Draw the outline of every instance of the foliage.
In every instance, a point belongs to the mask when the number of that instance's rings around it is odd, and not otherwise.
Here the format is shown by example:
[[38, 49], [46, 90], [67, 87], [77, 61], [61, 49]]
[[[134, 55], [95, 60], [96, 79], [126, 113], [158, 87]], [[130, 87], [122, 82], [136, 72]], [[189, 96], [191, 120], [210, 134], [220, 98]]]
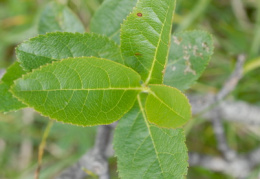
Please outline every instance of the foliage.
[[120, 120], [115, 132], [114, 142], [114, 146], [118, 160], [119, 177], [124, 178], [182, 178], [187, 172], [188, 159], [186, 146], [184, 142], [185, 140], [183, 129], [164, 129], [152, 124], [147, 119], [144, 109], [145, 97], [146, 97], [143, 93], [138, 99], [138, 100], [132, 109]]
[[43, 11], [39, 20], [38, 30], [39, 34], [44, 34], [47, 32], [63, 31], [70, 32], [79, 32], [84, 33], [85, 29], [83, 25], [73, 12], [65, 5], [60, 4], [54, 1], [48, 4]]
[[[137, 97], [140, 109], [134, 111], [142, 116], [141, 120], [145, 121], [146, 130], [150, 139], [150, 143], [155, 149], [149, 158], [151, 165], [145, 170], [148, 175], [143, 178], [148, 178], [156, 173], [160, 174], [163, 178], [180, 177], [186, 174], [187, 162], [187, 151], [177, 152], [178, 145], [184, 145], [183, 131], [172, 129], [183, 126], [191, 117], [191, 110], [187, 98], [178, 90], [166, 86], [149, 84], [162, 84], [165, 65], [167, 61], [171, 36], [171, 25], [176, 1], [166, 0], [161, 2], [144, 0], [137, 3], [136, 7], [123, 23], [121, 30], [121, 38], [120, 53], [118, 46], [107, 38], [93, 34], [52, 33], [40, 36], [23, 43], [16, 50], [18, 61], [15, 65], [19, 65], [23, 68], [22, 72], [14, 77], [15, 81], [9, 91], [26, 106], [32, 107], [44, 115], [62, 122], [76, 125], [91, 126], [96, 125], [109, 124], [119, 119], [131, 109]], [[70, 11], [63, 6], [59, 7], [57, 3], [51, 3], [45, 10], [40, 20], [39, 33], [59, 30], [72, 31], [81, 31], [82, 27], [76, 19], [68, 19]], [[168, 143], [160, 144], [162, 138], [159, 127], [170, 128], [164, 133], [170, 133], [170, 139], [181, 140], [170, 145]], [[123, 155], [119, 152], [122, 148], [116, 148], [117, 157], [120, 161], [124, 160]], [[145, 102], [145, 110], [141, 101], [141, 93], [148, 93], [148, 97], [142, 97]], [[133, 137], [139, 135], [139, 131], [134, 131], [129, 137]], [[3, 80], [10, 76], [12, 71], [8, 70]], [[144, 160], [142, 153], [134, 153], [140, 155], [138, 160]], [[125, 174], [126, 171], [122, 169], [121, 175], [130, 176]], [[115, 62], [128, 65], [131, 69]], [[25, 106], [16, 104], [17, 109]], [[139, 148], [146, 143], [142, 142], [137, 147]], [[173, 156], [173, 160], [167, 160], [169, 156]], [[174, 166], [172, 164], [177, 162], [182, 164]], [[70, 21], [74, 23], [73, 27], [69, 25]], [[45, 13], [51, 9], [52, 14]], [[133, 164], [134, 169], [139, 164]], [[152, 123], [159, 125], [153, 127]], [[25, 71], [29, 72], [22, 76]], [[130, 154], [135, 152], [131, 149]], [[147, 137], [143, 136], [145, 142]], [[175, 152], [179, 153], [175, 156]]]
[[20, 100], [29, 106], [52, 119], [56, 119], [63, 122], [77, 125], [88, 126], [107, 124], [109, 124], [121, 118], [132, 106], [138, 93], [141, 89], [139, 84], [140, 78], [138, 74], [131, 69], [114, 62], [107, 60], [94, 57], [82, 57], [80, 58], [69, 58], [44, 66], [25, 75], [21, 78], [15, 81], [14, 85], [11, 89], [12, 93]]
[[0, 112], [7, 112], [20, 109], [26, 107], [26, 105], [25, 105], [18, 100], [17, 98], [13, 97], [12, 93], [9, 91], [10, 87], [16, 79], [20, 78], [22, 75], [26, 73], [20, 66], [19, 62], [15, 62], [14, 64], [9, 67], [5, 75], [2, 77], [0, 85]]
[[[3, 110], [7, 111], [27, 106], [32, 107], [44, 115], [62, 122], [77, 125], [89, 126], [105, 124], [109, 124], [119, 119], [131, 109], [137, 97], [138, 104], [125, 117], [133, 113], [140, 122], [139, 126], [143, 126], [145, 134], [132, 149], [124, 143], [123, 145], [130, 149], [125, 155], [122, 149], [119, 138], [115, 137], [116, 152], [119, 162], [119, 173], [124, 178], [135, 177], [126, 173], [135, 173], [137, 177], [139, 172], [145, 172], [143, 178], [157, 175], [166, 178], [178, 178], [184, 176], [187, 171], [187, 153], [184, 142], [183, 130], [174, 128], [183, 126], [191, 117], [191, 110], [187, 98], [177, 89], [162, 85], [168, 56], [171, 37], [171, 25], [176, 2], [171, 0], [157, 1], [142, 0], [136, 3], [136, 7], [123, 23], [121, 29], [120, 48], [108, 38], [103, 36], [92, 34], [48, 33], [57, 30], [62, 31], [82, 32], [83, 27], [65, 6], [54, 3], [49, 4], [43, 12], [39, 24], [39, 33], [46, 33], [21, 44], [16, 51], [18, 61], [8, 70], [3, 79], [12, 79], [9, 84], [10, 92], [15, 96], [10, 96], [9, 91], [7, 97], [16, 100], [12, 107]], [[133, 172], [123, 167], [130, 158], [130, 152], [137, 161], [133, 163]], [[140, 161], [144, 162], [144, 152], [151, 155], [147, 159], [150, 164], [142, 169], [138, 167]], [[124, 138], [135, 142], [135, 137], [140, 135], [140, 131], [134, 130]], [[191, 69], [191, 65], [201, 73], [200, 65], [194, 65], [183, 55], [181, 59], [187, 60], [186, 67]], [[99, 13], [93, 21], [94, 30], [102, 17]], [[203, 49], [196, 49], [196, 53], [203, 51], [210, 53], [208, 43], [202, 42], [207, 46]], [[19, 65], [23, 68], [14, 77], [12, 72], [14, 67], [20, 69]], [[117, 130], [115, 134], [121, 136], [126, 130]], [[199, 41], [194, 41], [190, 44], [196, 46]], [[160, 129], [160, 127], [168, 128], [168, 130]], [[125, 124], [119, 123], [118, 128]], [[145, 152], [142, 147], [149, 149]], [[126, 14], [122, 13], [122, 20]], [[128, 68], [121, 64], [131, 67], [133, 69]], [[167, 142], [162, 141], [168, 138]], [[191, 40], [187, 38], [183, 40]]]
[[209, 62], [210, 58], [213, 53], [213, 42], [212, 38], [208, 33], [201, 31], [189, 31], [187, 32], [179, 33], [172, 35], [172, 41], [169, 54], [169, 60], [166, 69], [164, 79], [164, 84], [172, 86], [177, 88], [181, 90], [184, 90], [188, 88], [200, 77], [202, 73], [205, 69]]
[[[172, 86], [182, 90], [188, 89], [192, 84], [194, 91], [202, 91], [209, 90], [216, 91], [232, 68], [233, 64], [231, 59], [228, 63], [227, 58], [232, 59], [234, 54], [241, 51], [246, 52], [244, 44], [250, 44], [247, 39], [251, 38], [252, 33], [251, 28], [249, 33], [246, 29], [237, 28], [240, 26], [234, 16], [232, 16], [232, 10], [226, 3], [220, 2], [205, 3], [206, 1], [204, 0], [204, 9], [199, 12], [198, 16], [194, 16], [193, 11], [189, 9], [196, 9], [196, 5], [203, 1], [196, 2], [186, 1], [179, 1], [179, 6], [177, 6], [177, 14], [174, 19], [174, 28], [181, 25], [184, 18], [182, 14], [191, 14], [186, 17], [193, 17], [188, 25], [182, 26], [183, 27], [191, 29], [196, 28], [202, 28], [201, 24], [204, 24], [203, 28], [205, 28], [212, 32], [218, 38], [215, 42], [217, 45], [217, 53], [214, 57], [214, 60], [199, 83], [193, 84], [199, 77], [208, 63], [209, 57], [212, 53], [212, 42], [211, 38], [207, 33], [194, 31], [188, 32], [174, 33], [171, 40], [172, 41], [166, 70], [163, 82], [166, 85]], [[95, 14], [91, 22], [90, 30], [93, 32], [107, 35], [118, 43], [120, 42], [119, 31], [120, 25], [137, 2], [131, 1], [118, 1], [122, 3], [117, 6], [118, 2], [113, 0], [114, 4], [107, 6], [113, 2], [110, 0], [106, 0]], [[140, 130], [145, 134], [140, 136], [140, 141], [144, 137], [148, 130], [147, 126], [141, 125], [141, 123], [144, 124], [144, 120], [141, 115], [138, 120], [130, 116], [134, 110], [139, 111], [139, 106], [136, 102], [131, 110], [119, 121], [119, 125], [116, 131], [122, 131], [117, 135], [115, 137], [115, 146], [123, 147], [129, 151], [130, 157], [133, 154], [131, 148], [127, 148], [124, 143], [128, 144], [134, 141], [139, 140], [138, 135], [130, 135], [129, 138], [122, 139], [120, 134], [124, 134], [135, 131], [139, 130], [138, 126], [127, 123], [134, 122], [138, 122], [140, 125]], [[253, 103], [259, 101], [259, 97], [254, 95], [257, 91], [258, 88], [256, 84], [258, 83], [259, 79], [257, 75], [257, 67], [253, 64], [254, 68], [250, 68], [246, 77], [241, 83], [241, 85], [235, 92], [236, 97], [247, 100]], [[177, 50], [178, 46], [181, 50], [182, 45], [174, 43], [175, 39], [179, 40], [182, 39], [181, 43], [187, 44], [186, 46], [192, 42], [194, 46], [197, 45], [203, 48], [202, 44], [205, 40], [211, 49], [198, 52], [203, 54], [203, 58], [193, 56], [193, 49], [188, 49], [191, 56], [191, 61], [192, 67], [190, 72], [186, 72], [186, 76], [184, 69], [188, 63], [185, 59], [181, 59], [185, 51]], [[212, 141], [211, 134], [209, 126], [204, 133], [201, 132], [197, 133], [193, 131], [190, 135], [188, 139], [194, 139], [190, 136], [197, 136], [202, 140], [189, 143], [189, 149], [193, 145], [196, 149], [194, 143], [207, 142]], [[211, 172], [191, 168], [191, 172], [190, 177], [196, 177], [196, 175], [214, 178], [215, 174]], [[248, 141], [245, 136], [239, 135], [238, 139], [236, 138], [235, 129], [232, 129], [233, 142], [235, 147], [239, 147]], [[181, 131], [178, 138], [183, 142], [179, 142], [178, 146], [184, 146], [184, 139]], [[133, 158], [126, 156], [122, 160], [118, 156], [118, 161], [125, 162]], [[252, 64], [257, 63], [257, 56], [252, 56]], [[119, 166], [119, 170], [124, 171], [124, 167], [128, 167], [123, 163]], [[196, 65], [204, 68], [198, 69], [193, 68], [195, 62], [201, 62]], [[157, 125], [150, 124], [155, 132], [156, 128], [160, 129]], [[21, 39], [25, 39], [29, 36], [21, 35], [17, 35]], [[47, 40], [47, 36], [53, 33], [36, 37], [37, 38], [45, 37]], [[248, 3], [248, 4], [246, 5], [252, 9], [256, 7]], [[132, 148], [140, 146], [138, 143], [134, 143]], [[213, 151], [209, 147], [203, 150], [212, 152]], [[75, 131], [71, 133], [71, 137], [77, 133], [77, 128]], [[213, 14], [220, 14], [216, 18], [211, 12], [216, 12]], [[121, 150], [117, 150], [120, 155], [124, 155]], [[138, 157], [134, 162], [142, 162]], [[89, 55], [92, 56], [98, 57], [97, 53]], [[106, 22], [102, 21], [104, 16], [105, 16], [107, 20]], [[55, 44], [48, 42], [49, 45], [53, 45], [55, 49]], [[57, 51], [53, 51], [53, 55], [57, 55]], [[55, 61], [63, 59], [55, 57]], [[8, 90], [10, 86], [5, 85], [8, 92], [10, 94]], [[5, 34], [0, 36], [5, 40]], [[3, 132], [9, 130], [1, 130], [1, 137]], [[49, 49], [42, 44], [46, 51]], [[142, 94], [143, 98], [147, 98], [145, 94]], [[195, 128], [196, 131], [201, 131], [203, 130]], [[175, 131], [171, 129], [162, 129], [164, 130]], [[254, 139], [250, 140], [253, 146]], [[226, 178], [218, 174], [217, 174], [218, 177]], [[33, 45], [27, 49], [33, 49]], [[142, 103], [145, 110], [145, 102]], [[12, 125], [18, 125], [14, 121]], [[6, 118], [13, 114], [9, 113]], [[152, 143], [146, 142], [148, 146]], [[98, 4], [102, 1], [97, 1], [96, 4]], [[86, 12], [86, 7], [82, 7]], [[175, 78], [170, 77], [180, 75]], [[134, 128], [130, 131], [130, 126]], [[148, 136], [149, 141], [152, 136]], [[155, 151], [153, 146], [150, 148]], [[87, 6], [91, 8], [96, 6]], [[113, 49], [119, 49], [119, 46]], [[89, 56], [84, 54], [80, 56]], [[173, 55], [181, 56], [179, 58]], [[195, 70], [198, 70], [194, 76]], [[63, 130], [69, 130], [70, 126], [68, 128]], [[122, 142], [121, 144], [117, 144], [117, 142]], [[184, 39], [180, 37], [184, 35]], [[204, 124], [196, 124], [200, 126]], [[37, 57], [34, 53], [34, 58]], [[130, 3], [126, 5], [123, 3]], [[44, 53], [48, 55], [51, 53]], [[81, 57], [76, 55], [75, 55], [75, 57]], [[115, 51], [111, 50], [110, 53]], [[123, 8], [129, 8], [126, 10]], [[101, 26], [105, 28], [99, 28]], [[87, 36], [90, 34], [84, 34]], [[15, 36], [13, 39], [17, 39]], [[32, 39], [26, 42], [30, 42]], [[99, 50], [101, 48], [95, 48]], [[115, 54], [119, 54], [116, 51]], [[69, 56], [62, 58], [68, 58]], [[183, 79], [180, 77], [186, 77]], [[213, 89], [212, 86], [216, 86]], [[2, 106], [0, 103], [0, 109]], [[57, 129], [53, 129], [54, 132]], [[117, 141], [116, 137], [119, 137]], [[209, 144], [213, 146], [215, 144]], [[121, 172], [120, 175], [124, 175]], [[126, 120], [128, 118], [131, 120]]]
[[136, 4], [137, 0], [106, 0], [98, 9], [95, 13], [91, 21], [90, 28], [91, 31], [95, 33], [102, 34], [103, 34], [111, 38], [116, 42], [119, 43], [120, 41], [120, 27], [123, 22], [123, 20], [127, 17], [129, 13], [133, 8]]

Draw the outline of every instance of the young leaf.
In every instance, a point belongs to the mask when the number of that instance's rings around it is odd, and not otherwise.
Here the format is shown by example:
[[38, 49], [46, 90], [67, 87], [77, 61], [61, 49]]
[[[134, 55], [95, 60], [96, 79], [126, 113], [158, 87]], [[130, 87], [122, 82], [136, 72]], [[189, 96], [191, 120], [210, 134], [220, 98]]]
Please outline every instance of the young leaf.
[[201, 31], [191, 31], [189, 32], [180, 33], [172, 36], [172, 41], [170, 50], [169, 59], [167, 66], [166, 71], [164, 78], [164, 84], [172, 86], [177, 88], [181, 90], [184, 90], [190, 87], [201, 75], [207, 66], [211, 56], [213, 53], [213, 41], [211, 35], [205, 32]]
[[175, 6], [175, 0], [143, 0], [138, 2], [136, 8], [134, 8], [133, 12], [129, 15], [122, 25], [121, 32], [121, 50], [123, 55], [125, 59], [125, 64], [130, 67], [137, 71], [141, 76], [142, 80], [147, 84], [161, 84], [163, 80], [163, 73], [166, 63], [168, 55], [170, 41], [170, 37], [173, 17]]
[[47, 32], [63, 31], [64, 32], [81, 32], [81, 33], [85, 32], [85, 29], [83, 25], [76, 15], [66, 6], [54, 1], [48, 4], [43, 11], [40, 17], [39, 23], [38, 26], [38, 30], [40, 34], [44, 34]]
[[122, 117], [133, 105], [136, 99], [137, 94], [141, 90], [140, 83], [140, 76], [133, 70], [122, 65], [109, 60], [92, 57], [83, 57], [81, 58], [70, 58], [48, 64], [39, 68], [17, 80], [11, 90], [14, 95], [26, 104], [43, 114], [59, 121], [78, 125], [87, 126], [99, 125], [112, 123]]
[[90, 30], [95, 33], [103, 34], [111, 38], [117, 42], [118, 44], [120, 40], [119, 33], [120, 35], [120, 27], [124, 20], [136, 4], [137, 0], [106, 0], [95, 13], [91, 21], [90, 26]]
[[163, 129], [153, 124], [149, 123], [145, 116], [144, 110], [141, 104], [136, 103], [132, 109], [120, 120], [115, 131], [114, 138], [114, 147], [118, 162], [118, 169], [120, 178], [127, 179], [141, 178], [146, 179], [158, 178], [163, 179], [182, 179], [187, 172], [188, 158], [187, 149], [185, 145], [185, 137], [183, 129]]
[[148, 120], [152, 123], [156, 124], [160, 127], [169, 128], [175, 128], [183, 126], [191, 117], [191, 107], [188, 100], [185, 95], [175, 88], [170, 87], [163, 85], [150, 85], [150, 90], [146, 103], [145, 108]]
[[16, 99], [9, 91], [10, 87], [16, 79], [20, 78], [25, 72], [20, 66], [18, 62], [14, 62], [7, 70], [3, 77], [2, 77], [0, 85], [0, 112], [8, 112], [21, 109], [22, 108], [26, 107], [26, 105], [25, 105]]
[[24, 69], [30, 71], [33, 69], [39, 68], [40, 66], [50, 62], [66, 58], [73, 57], [92, 56], [109, 59], [119, 63], [123, 63], [120, 50], [117, 44], [113, 41], [104, 36], [93, 34], [84, 33], [84, 34], [77, 33], [59, 32], [54, 33], [49, 33], [46, 35], [41, 35], [23, 43], [17, 47], [16, 52], [19, 61]]

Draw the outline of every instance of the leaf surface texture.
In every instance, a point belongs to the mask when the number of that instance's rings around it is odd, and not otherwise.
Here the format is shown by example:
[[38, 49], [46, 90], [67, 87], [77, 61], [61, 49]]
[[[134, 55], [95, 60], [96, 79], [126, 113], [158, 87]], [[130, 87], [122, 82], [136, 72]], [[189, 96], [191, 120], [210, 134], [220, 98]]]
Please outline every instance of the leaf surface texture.
[[191, 107], [187, 98], [183, 93], [177, 89], [163, 85], [150, 85], [150, 89], [151, 91], [148, 96], [147, 99], [145, 107], [146, 112], [148, 120], [152, 123], [156, 124], [160, 127], [169, 128], [175, 128], [183, 126], [191, 117]]
[[92, 57], [84, 57], [80, 58], [72, 58], [66, 59], [52, 63], [35, 70], [32, 72], [27, 74], [22, 78], [17, 80], [12, 88], [12, 91], [14, 95], [26, 104], [45, 115], [62, 122], [86, 126], [109, 124], [121, 118], [132, 106], [136, 100], [136, 96], [140, 90], [140, 76], [131, 69], [109, 60]]
[[125, 64], [130, 67], [137, 71], [141, 76], [142, 80], [147, 84], [161, 84], [163, 77], [163, 73], [167, 60], [170, 41], [171, 30], [173, 17], [175, 6], [175, 0], [143, 0], [138, 2], [132, 13], [129, 15], [122, 25], [121, 32], [121, 49], [123, 56], [125, 59]]
[[33, 69], [39, 68], [41, 65], [62, 59], [72, 57], [93, 56], [107, 59], [112, 60], [116, 62], [123, 63], [122, 57], [118, 45], [113, 41], [104, 36], [96, 34], [90, 34], [86, 33], [82, 34], [78, 33], [58, 32], [53, 33], [49, 33], [46, 35], [41, 35], [23, 43], [17, 47], [16, 52], [19, 61], [24, 69], [30, 71]]
[[106, 35], [114, 40], [118, 43], [120, 42], [120, 28], [123, 21], [132, 10], [133, 8], [136, 4], [137, 0], [105, 0], [100, 7], [95, 13], [92, 19], [91, 18], [90, 30], [95, 33], [102, 34]]
[[115, 153], [118, 159], [118, 169], [120, 178], [129, 179], [137, 178], [142, 179], [160, 178], [163, 179], [179, 179], [184, 177], [187, 173], [188, 159], [187, 149], [185, 145], [185, 137], [183, 129], [164, 129], [148, 122], [145, 116], [144, 110], [139, 100], [139, 105], [137, 102], [134, 106], [119, 122], [115, 131], [114, 138], [114, 145]]
[[86, 31], [83, 25], [76, 15], [66, 6], [54, 1], [54, 2], [49, 3], [45, 8], [41, 14], [40, 19], [38, 25], [38, 30], [40, 34], [44, 34], [48, 32], [62, 31], [63, 32], [78, 32], [82, 33]]
[[171, 44], [169, 58], [164, 79], [164, 84], [172, 86], [182, 90], [188, 89], [201, 75], [205, 69], [209, 62], [210, 58], [213, 53], [213, 41], [211, 35], [205, 32], [201, 31], [190, 31], [176, 34], [172, 36], [172, 42]]
[[0, 112], [8, 112], [21, 109], [22, 108], [27, 107], [24, 104], [16, 99], [9, 90], [11, 85], [13, 84], [14, 80], [18, 79], [18, 78], [22, 77], [23, 74], [25, 74], [25, 71], [21, 68], [19, 63], [18, 62], [14, 62], [7, 70], [3, 77], [2, 78], [0, 84]]

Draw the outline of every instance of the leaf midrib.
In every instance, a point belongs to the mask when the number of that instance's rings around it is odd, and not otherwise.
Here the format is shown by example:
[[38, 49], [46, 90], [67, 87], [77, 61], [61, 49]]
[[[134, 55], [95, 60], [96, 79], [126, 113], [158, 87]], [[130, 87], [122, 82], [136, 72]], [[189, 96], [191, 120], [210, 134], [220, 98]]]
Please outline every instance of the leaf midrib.
[[[149, 82], [150, 82], [153, 71], [155, 64], [156, 60], [157, 62], [157, 57], [156, 59], [158, 52], [158, 48], [160, 44], [160, 43], [162, 40], [162, 33], [164, 29], [166, 21], [169, 19], [165, 18], [164, 22], [163, 22], [161, 31], [159, 35], [159, 39], [157, 45], [156, 44], [156, 49], [153, 60], [151, 70], [150, 68], [149, 74], [146, 80], [145, 79], [145, 84], [149, 84]], [[169, 7], [167, 11], [166, 16], [167, 16], [169, 12], [170, 6], [167, 7]], [[170, 31], [171, 33], [171, 30]], [[169, 52], [169, 49], [168, 50]]]
[[163, 104], [175, 114], [184, 120], [186, 120], [186, 118], [185, 118], [181, 115], [175, 111], [166, 103], [162, 100], [160, 100], [162, 99], [158, 97], [154, 92], [150, 91], [150, 95], [151, 94], [158, 100]]
[[53, 89], [43, 90], [45, 89], [39, 90], [22, 90], [20, 91], [27, 92], [34, 92], [49, 91], [99, 91], [114, 90], [123, 90], [128, 91], [126, 90], [136, 91], [134, 90], [138, 91], [142, 91], [144, 89], [142, 88], [95, 88], [97, 89], [93, 88], [86, 89], [82, 88], [84, 89]]
[[140, 97], [140, 93], [137, 97], [138, 103], [142, 114], [146, 125], [149, 133], [149, 135], [151, 139], [153, 145], [157, 160], [158, 160], [159, 166], [162, 174], [163, 176], [163, 172], [165, 171], [163, 171], [159, 157], [159, 153], [157, 152], [156, 145], [152, 136], [151, 129], [150, 131], [150, 126], [145, 114], [144, 107], [143, 109], [142, 103]]

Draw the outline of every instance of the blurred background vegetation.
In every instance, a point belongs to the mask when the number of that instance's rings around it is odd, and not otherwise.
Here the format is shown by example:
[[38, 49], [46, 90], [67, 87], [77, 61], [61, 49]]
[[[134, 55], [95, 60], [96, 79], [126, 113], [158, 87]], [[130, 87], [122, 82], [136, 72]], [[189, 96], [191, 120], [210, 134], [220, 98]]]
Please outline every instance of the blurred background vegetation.
[[[244, 76], [235, 90], [232, 94], [233, 99], [242, 100], [252, 104], [260, 106], [260, 0], [178, 0], [173, 30], [176, 32], [185, 30], [202, 29], [208, 31], [213, 35], [215, 43], [215, 51], [210, 64], [198, 83], [193, 86], [188, 92], [204, 94], [210, 92], [215, 93], [221, 88], [227, 77], [231, 74], [234, 67], [237, 55], [242, 53], [246, 54], [247, 60], [245, 66]], [[37, 157], [38, 149], [44, 130], [47, 126], [48, 120], [41, 116], [32, 112], [31, 110], [26, 109], [21, 111], [4, 114], [0, 114], [0, 179], [28, 179], [33, 178], [34, 172], [37, 166]], [[23, 41], [29, 38], [37, 35], [37, 24], [40, 14], [45, 6], [50, 1], [46, 0], [0, 0], [0, 68], [7, 68], [15, 59], [14, 51], [16, 46]], [[55, 123], [47, 140], [45, 155], [43, 157], [43, 167], [41, 173], [41, 179], [47, 179], [52, 178], [65, 167], [70, 165], [74, 162], [89, 148], [93, 145], [95, 134], [95, 128], [85, 128]], [[187, 131], [187, 143], [189, 150], [209, 154], [220, 154], [216, 148], [216, 143], [213, 131], [210, 123], [206, 122], [202, 122], [198, 119], [191, 130]], [[248, 151], [259, 145], [260, 135], [260, 128], [250, 130], [244, 129], [242, 125], [234, 123], [226, 123], [225, 128], [229, 145], [240, 153]], [[103, 0], [59, 0], [60, 2], [68, 5], [79, 17], [85, 25], [86, 31], [89, 31], [89, 23], [92, 16]], [[228, 179], [232, 177], [219, 173], [212, 172], [199, 167], [191, 167], [189, 171], [187, 178], [196, 179], [202, 179], [206, 178], [215, 179]], [[111, 158], [111, 173], [116, 179], [116, 160]], [[256, 178], [253, 171], [252, 178]], [[259, 172], [260, 167], [255, 170]]]

